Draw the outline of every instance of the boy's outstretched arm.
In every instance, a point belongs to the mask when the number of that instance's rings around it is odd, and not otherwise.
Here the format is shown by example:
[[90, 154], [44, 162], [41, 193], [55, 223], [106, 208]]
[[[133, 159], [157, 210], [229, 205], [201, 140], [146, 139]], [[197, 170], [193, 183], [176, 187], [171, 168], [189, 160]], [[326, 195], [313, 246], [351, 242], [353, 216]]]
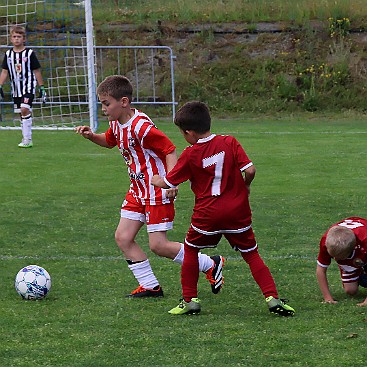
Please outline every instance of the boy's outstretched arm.
[[[168, 186], [161, 177], [162, 181], [157, 179], [158, 183], [161, 185], [157, 186], [162, 188], [167, 189], [166, 194], [167, 198], [174, 198], [176, 197], [178, 192], [178, 188]], [[177, 154], [175, 149], [174, 151], [166, 155], [166, 160], [167, 172], [170, 172], [176, 164], [177, 162]], [[153, 185], [153, 180], [152, 183]]]
[[178, 192], [178, 188], [176, 187], [171, 187], [168, 185], [167, 184], [162, 177], [158, 175], [154, 175], [151, 180], [151, 184], [154, 186], [165, 189], [167, 189], [166, 193], [166, 197], [171, 198], [176, 198]]
[[324, 298], [324, 302], [327, 303], [335, 304], [338, 302], [333, 299], [333, 298], [330, 292], [328, 284], [327, 275], [326, 273], [328, 268], [317, 265], [316, 271], [316, 275], [320, 290]]
[[151, 184], [157, 187], [164, 188], [164, 189], [168, 189], [170, 188], [166, 183], [162, 177], [158, 175], [154, 175], [151, 180]]
[[89, 126], [78, 126], [74, 129], [76, 133], [82, 136], [86, 139], [90, 140], [94, 143], [103, 147], [110, 148], [114, 148], [111, 146], [107, 144], [105, 133], [99, 134], [95, 134]]

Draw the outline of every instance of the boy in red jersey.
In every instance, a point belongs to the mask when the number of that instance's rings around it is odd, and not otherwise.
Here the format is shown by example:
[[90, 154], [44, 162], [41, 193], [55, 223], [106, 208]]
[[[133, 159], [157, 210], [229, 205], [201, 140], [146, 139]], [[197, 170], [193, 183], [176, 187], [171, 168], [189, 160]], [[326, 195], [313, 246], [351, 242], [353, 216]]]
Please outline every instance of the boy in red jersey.
[[192, 145], [184, 150], [175, 166], [165, 177], [156, 175], [152, 179], [152, 185], [162, 188], [174, 188], [185, 181], [190, 180], [191, 188], [195, 195], [195, 204], [190, 226], [185, 239], [185, 249], [181, 275], [183, 299], [178, 306], [170, 310], [170, 314], [192, 314], [199, 313], [201, 309], [197, 287], [199, 272], [197, 257], [200, 249], [208, 247], [216, 247], [219, 241], [223, 235], [235, 250], [239, 250], [241, 255], [248, 265], [267, 302], [270, 312], [285, 316], [294, 316], [294, 309], [278, 298], [276, 286], [272, 276], [268, 268], [260, 257], [251, 224], [252, 215], [249, 203], [249, 187], [255, 175], [255, 167], [237, 140], [231, 136], [214, 135], [210, 132], [211, 120], [210, 114], [206, 105], [200, 102], [188, 102], [176, 113], [175, 122], [186, 141]]
[[[121, 218], [115, 233], [115, 241], [125, 256], [129, 267], [139, 284], [138, 288], [126, 296], [131, 298], [142, 297], [163, 297], [163, 291], [153, 272], [146, 254], [134, 240], [142, 226], [146, 223], [148, 232], [150, 249], [158, 255], [172, 259], [177, 263], [182, 264], [184, 253], [183, 244], [168, 241], [166, 231], [173, 228], [174, 210], [173, 200], [177, 193], [177, 189], [162, 190], [151, 186], [150, 181], [154, 174], [165, 175], [177, 162], [176, 148], [166, 135], [159, 131], [147, 115], [131, 107], [133, 88], [129, 80], [123, 76], [115, 75], [106, 78], [97, 88], [97, 93], [102, 106], [102, 110], [109, 120], [109, 128], [106, 132], [99, 134], [93, 133], [89, 126], [80, 126], [76, 128], [76, 132], [100, 146], [110, 148], [117, 146], [127, 166], [131, 184], [121, 208]], [[218, 293], [222, 285], [222, 270], [224, 258], [220, 256], [209, 256], [199, 253], [200, 270], [205, 273], [211, 285], [213, 293]]]
[[[348, 295], [353, 295], [357, 294], [359, 285], [367, 288], [367, 276], [365, 273], [367, 262], [367, 219], [356, 217], [350, 217], [331, 226], [322, 237], [320, 243], [320, 248], [317, 261], [316, 275], [321, 292], [325, 303], [337, 304], [330, 292], [327, 277], [327, 270], [333, 257], [339, 267], [342, 282], [344, 290]], [[362, 302], [357, 306], [367, 306], [367, 298]]]

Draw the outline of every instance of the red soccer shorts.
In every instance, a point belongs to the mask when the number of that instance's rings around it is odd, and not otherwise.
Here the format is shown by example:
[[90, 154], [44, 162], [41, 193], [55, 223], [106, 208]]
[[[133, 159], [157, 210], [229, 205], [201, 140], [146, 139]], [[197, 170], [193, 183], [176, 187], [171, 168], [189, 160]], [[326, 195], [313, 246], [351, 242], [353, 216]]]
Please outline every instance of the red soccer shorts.
[[248, 252], [256, 249], [257, 247], [255, 236], [251, 226], [242, 229], [236, 230], [220, 230], [212, 232], [204, 231], [191, 225], [186, 236], [185, 243], [190, 246], [201, 248], [209, 248], [216, 247], [220, 240], [223, 235], [233, 248], [242, 252]]
[[148, 205], [150, 204], [143, 205], [140, 201], [136, 199], [132, 193], [128, 192], [122, 205], [121, 210], [121, 217], [142, 222], [147, 224], [147, 229], [148, 233], [160, 231], [165, 231], [169, 230], [173, 228], [173, 222], [175, 214], [174, 203], [163, 204], [157, 205]]

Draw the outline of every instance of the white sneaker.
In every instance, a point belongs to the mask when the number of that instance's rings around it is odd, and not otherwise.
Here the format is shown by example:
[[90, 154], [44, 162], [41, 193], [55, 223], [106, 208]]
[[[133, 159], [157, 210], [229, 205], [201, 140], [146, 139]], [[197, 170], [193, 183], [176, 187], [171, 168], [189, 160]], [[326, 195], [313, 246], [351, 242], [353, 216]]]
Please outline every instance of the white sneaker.
[[33, 147], [33, 143], [32, 140], [27, 139], [23, 139], [21, 143], [18, 144], [18, 147], [23, 148], [29, 148]]

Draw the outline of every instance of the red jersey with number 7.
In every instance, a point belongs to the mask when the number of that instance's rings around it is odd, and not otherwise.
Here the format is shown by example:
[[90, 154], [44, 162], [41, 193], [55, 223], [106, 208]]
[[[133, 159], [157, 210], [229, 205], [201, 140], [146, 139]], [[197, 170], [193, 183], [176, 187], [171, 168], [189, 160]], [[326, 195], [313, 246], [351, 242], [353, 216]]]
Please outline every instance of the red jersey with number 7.
[[213, 134], [206, 138], [198, 140], [195, 144], [186, 148], [182, 153], [175, 166], [164, 179], [171, 188], [187, 180], [191, 181], [191, 188], [195, 195], [195, 205], [193, 211], [192, 224], [200, 229], [211, 232], [219, 230], [236, 230], [251, 225], [251, 211], [248, 197], [249, 193], [243, 177], [242, 172], [253, 164], [240, 144], [234, 137]]

